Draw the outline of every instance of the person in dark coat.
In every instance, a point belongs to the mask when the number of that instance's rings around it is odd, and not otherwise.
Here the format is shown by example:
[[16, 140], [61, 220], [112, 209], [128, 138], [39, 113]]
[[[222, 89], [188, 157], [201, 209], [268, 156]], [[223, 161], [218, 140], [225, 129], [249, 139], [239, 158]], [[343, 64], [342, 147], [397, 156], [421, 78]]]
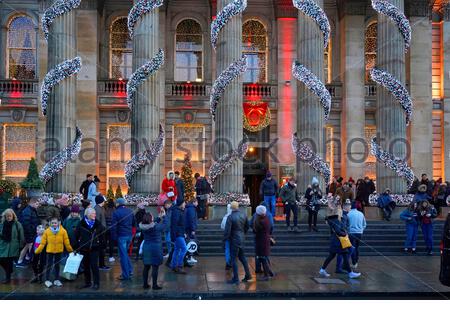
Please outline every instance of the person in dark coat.
[[420, 185], [425, 185], [426, 187], [426, 193], [431, 197], [433, 190], [433, 186], [426, 173], [423, 173], [421, 176]]
[[211, 192], [211, 187], [205, 177], [201, 177], [199, 173], [196, 173], [194, 176], [196, 180], [195, 186], [196, 196], [198, 203], [197, 211], [198, 215], [198, 219], [203, 219], [203, 220], [207, 219], [207, 206], [208, 196]]
[[390, 221], [390, 218], [392, 213], [396, 206], [395, 202], [390, 195], [391, 191], [389, 188], [386, 188], [384, 192], [381, 194], [377, 200], [377, 206], [383, 210], [383, 217], [386, 221]]
[[82, 182], [82, 183], [79, 189], [79, 194], [80, 192], [83, 196], [83, 200], [84, 198], [86, 200], [88, 197], [88, 193], [90, 184], [93, 183], [93, 175], [91, 174], [87, 174], [86, 176], [86, 180]]
[[135, 237], [137, 240], [137, 250], [136, 254], [135, 261], [139, 261], [139, 250], [143, 240], [143, 235], [139, 227], [143, 219], [143, 218], [146, 214], [145, 206], [148, 205], [144, 202], [142, 202], [137, 204], [137, 209], [135, 213], [135, 219], [137, 227], [137, 232]]
[[[291, 177], [286, 185], [283, 186], [280, 191], [280, 196], [282, 201], [284, 205], [284, 212], [286, 219], [286, 223], [288, 231], [292, 231], [299, 232], [298, 223], [298, 209], [297, 202], [299, 199], [297, 188], [294, 177]], [[293, 222], [294, 226], [290, 226], [291, 210], [293, 214]]]
[[[196, 240], [197, 220], [197, 211], [198, 201], [195, 199], [191, 200], [186, 206], [184, 215], [185, 219], [185, 232], [187, 236], [187, 242]], [[193, 264], [198, 262], [193, 256], [193, 254], [189, 253], [188, 254], [189, 258], [187, 262], [189, 264]]]
[[18, 220], [21, 224], [24, 230], [25, 242], [26, 243], [19, 255], [18, 262], [16, 266], [20, 268], [26, 267], [25, 260], [27, 256], [31, 257], [30, 253], [35, 239], [36, 233], [36, 227], [40, 224], [40, 220], [37, 214], [37, 209], [39, 206], [37, 199], [31, 198], [29, 201], [28, 206], [26, 207], [19, 213]]
[[335, 258], [337, 254], [341, 254], [343, 259], [343, 269], [348, 272], [349, 278], [357, 278], [362, 274], [353, 272], [350, 267], [349, 260], [349, 253], [348, 249], [343, 249], [339, 238], [348, 235], [345, 225], [341, 222], [342, 210], [339, 204], [340, 199], [336, 199], [332, 197], [328, 197], [329, 207], [328, 217], [327, 215], [326, 222], [330, 228], [330, 238], [329, 255], [325, 260], [318, 274], [327, 277], [331, 276], [325, 271], [330, 262]]
[[62, 222], [63, 222], [67, 219], [70, 214], [71, 210], [69, 206], [69, 200], [68, 195], [63, 195], [63, 196], [55, 201], [56, 208], [57, 207], [60, 211], [60, 217]]
[[182, 270], [184, 263], [183, 263], [187, 250], [185, 238], [185, 220], [184, 216], [185, 202], [182, 202], [180, 205], [174, 206], [171, 212], [171, 238], [174, 243], [174, 247], [173, 254], [170, 266], [172, 270], [176, 273], [184, 274], [186, 273]]
[[254, 220], [253, 227], [255, 234], [255, 249], [256, 263], [262, 264], [264, 276], [261, 280], [265, 281], [269, 280], [269, 277], [273, 277], [274, 275], [270, 267], [269, 259], [270, 253], [270, 222], [266, 214], [267, 208], [261, 205], [256, 208], [256, 216]]
[[15, 213], [17, 217], [18, 216], [22, 207], [21, 208], [22, 200], [20, 198], [16, 197], [14, 197], [11, 202], [11, 210], [12, 208]]
[[432, 221], [437, 215], [436, 209], [427, 201], [418, 202], [416, 212], [419, 218], [424, 240], [426, 245], [427, 254], [432, 256], [433, 242], [433, 223]]
[[413, 202], [415, 203], [419, 203], [423, 201], [431, 201], [431, 197], [427, 192], [427, 186], [423, 184], [421, 184], [418, 188], [418, 192], [414, 195]]
[[[79, 224], [75, 232], [75, 237], [77, 242], [77, 246], [75, 250], [83, 255], [84, 276], [85, 282], [83, 288], [88, 288], [92, 286], [92, 290], [98, 290], [100, 285], [99, 268], [99, 252], [104, 245], [104, 236], [105, 230], [102, 224], [96, 218], [96, 211], [92, 208], [87, 208], [84, 217]], [[93, 278], [93, 286], [91, 282], [91, 271]]]
[[448, 213], [447, 218], [445, 222], [441, 241], [440, 246], [441, 258], [439, 279], [442, 284], [450, 287], [450, 213]]
[[245, 276], [242, 281], [246, 282], [252, 279], [247, 260], [244, 252], [245, 234], [249, 228], [249, 224], [247, 218], [244, 214], [239, 211], [239, 203], [234, 200], [231, 204], [232, 213], [227, 219], [227, 220], [224, 232], [224, 241], [229, 241], [230, 245], [230, 253], [231, 261], [233, 272], [233, 278], [227, 283], [235, 284], [239, 284], [238, 272], [238, 268], [237, 264], [236, 259], [239, 259], [243, 266], [245, 271]]
[[106, 231], [105, 236], [105, 245], [107, 244], [109, 259], [110, 264], [111, 263], [116, 261], [113, 255], [115, 241], [113, 240], [112, 233], [112, 220], [113, 214], [115, 210], [115, 206], [114, 199], [108, 199], [107, 202], [105, 210]]
[[317, 222], [317, 216], [320, 209], [320, 199], [322, 199], [322, 192], [320, 189], [319, 182], [317, 178], [313, 177], [311, 186], [305, 191], [306, 204], [306, 208], [308, 212], [308, 219], [309, 233], [313, 230], [318, 233]]
[[279, 190], [277, 182], [273, 179], [271, 171], [266, 173], [266, 178], [261, 182], [259, 191], [260, 195], [263, 199], [263, 201], [267, 204], [269, 209], [269, 212], [274, 218], [276, 214], [276, 200], [278, 197]]
[[13, 260], [19, 256], [19, 252], [21, 247], [25, 241], [24, 235], [24, 231], [13, 210], [11, 209], [6, 209], [2, 214], [0, 224], [0, 266], [4, 269], [5, 273], [5, 278], [2, 282], [3, 284], [7, 284], [11, 282], [11, 276], [13, 272]]
[[142, 251], [144, 268], [143, 273], [143, 289], [149, 289], [148, 278], [150, 267], [152, 270], [152, 290], [160, 290], [163, 288], [157, 284], [158, 270], [163, 261], [162, 236], [167, 227], [167, 221], [165, 215], [165, 211], [160, 211], [158, 219], [154, 222], [151, 214], [145, 214], [139, 227], [144, 237], [144, 239]]
[[176, 199], [177, 203], [182, 203], [184, 200], [185, 202], [184, 194], [185, 196], [185, 188], [183, 180], [180, 177], [180, 173], [179, 171], [175, 171], [175, 184], [177, 191], [177, 197]]

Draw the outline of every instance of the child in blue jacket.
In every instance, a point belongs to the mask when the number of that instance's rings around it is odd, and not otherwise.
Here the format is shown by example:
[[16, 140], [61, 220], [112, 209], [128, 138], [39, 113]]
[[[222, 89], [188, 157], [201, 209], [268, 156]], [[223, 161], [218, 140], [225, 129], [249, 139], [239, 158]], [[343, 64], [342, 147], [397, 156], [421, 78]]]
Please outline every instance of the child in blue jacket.
[[400, 215], [401, 220], [405, 221], [406, 231], [406, 238], [404, 248], [404, 252], [407, 253], [407, 252], [416, 253], [416, 247], [419, 219], [417, 214], [415, 211], [416, 205], [413, 201]]

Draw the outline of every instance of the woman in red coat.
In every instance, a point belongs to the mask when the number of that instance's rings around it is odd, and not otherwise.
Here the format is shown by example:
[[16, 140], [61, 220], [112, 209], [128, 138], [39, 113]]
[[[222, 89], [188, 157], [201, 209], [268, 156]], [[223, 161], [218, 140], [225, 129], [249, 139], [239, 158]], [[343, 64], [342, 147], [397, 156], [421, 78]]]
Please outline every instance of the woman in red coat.
[[173, 171], [169, 171], [167, 174], [166, 178], [163, 179], [161, 188], [162, 188], [163, 193], [167, 194], [168, 199], [172, 201], [173, 203], [177, 197], [177, 191], [175, 179], [175, 175]]
[[256, 208], [256, 211], [253, 228], [255, 233], [255, 255], [258, 262], [262, 264], [263, 268], [264, 276], [261, 280], [266, 281], [271, 277], [275, 276], [270, 268], [269, 260], [270, 250], [270, 228], [271, 230], [270, 222], [266, 214], [266, 207], [261, 205]]

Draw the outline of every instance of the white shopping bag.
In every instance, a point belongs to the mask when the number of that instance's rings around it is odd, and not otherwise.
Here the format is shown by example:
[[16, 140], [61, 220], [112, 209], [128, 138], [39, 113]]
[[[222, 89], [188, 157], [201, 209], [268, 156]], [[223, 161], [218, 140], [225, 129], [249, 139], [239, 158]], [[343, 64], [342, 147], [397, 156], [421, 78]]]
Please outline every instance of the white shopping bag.
[[145, 240], [143, 241], [142, 242], [139, 248], [139, 255], [142, 255], [143, 251], [143, 247]]
[[82, 260], [83, 259], [83, 255], [79, 254], [74, 254], [73, 252], [71, 253], [70, 253], [68, 258], [67, 259], [64, 269], [64, 273], [66, 273], [77, 274]]

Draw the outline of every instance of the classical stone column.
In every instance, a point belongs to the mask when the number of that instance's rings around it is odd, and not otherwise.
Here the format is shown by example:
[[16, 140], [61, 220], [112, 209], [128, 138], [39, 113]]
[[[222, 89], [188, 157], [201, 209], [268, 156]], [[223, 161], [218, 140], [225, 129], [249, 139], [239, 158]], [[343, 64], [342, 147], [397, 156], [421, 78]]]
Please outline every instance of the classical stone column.
[[342, 55], [341, 72], [343, 79], [343, 105], [341, 117], [342, 138], [341, 153], [343, 155], [341, 172], [342, 176], [347, 177], [360, 178], [364, 176], [365, 160], [368, 152], [365, 140], [365, 67], [364, 63], [365, 19], [363, 12], [365, 8], [365, 3], [361, 3], [359, 8], [354, 6], [347, 8], [353, 10], [345, 10], [345, 14], [340, 24], [342, 37], [341, 50]]
[[[76, 91], [76, 83], [77, 75], [65, 78], [65, 79], [52, 88], [47, 109], [46, 122], [46, 161], [48, 161], [57, 153], [67, 146], [73, 143], [75, 136]], [[77, 57], [76, 40], [77, 31], [76, 26], [76, 9], [57, 17], [50, 26], [49, 30], [48, 45], [48, 71], [52, 69], [57, 65], [66, 60]], [[47, 184], [46, 190], [52, 192], [74, 192], [78, 189], [75, 183], [75, 163], [69, 163], [64, 169]]]
[[[377, 135], [377, 141], [385, 151], [386, 150], [401, 158], [405, 159], [407, 155], [406, 129], [405, 113], [402, 108], [391, 93], [387, 91], [384, 87], [377, 86], [377, 109], [376, 113]], [[402, 36], [397, 27], [386, 15], [378, 14], [377, 67], [390, 73], [403, 84], [405, 84], [405, 62], [404, 41]], [[407, 188], [404, 179], [400, 177], [393, 171], [380, 162], [377, 162], [377, 190], [381, 192], [388, 187], [395, 193], [405, 193]], [[396, 6], [399, 10], [404, 11], [404, 0], [389, 0], [389, 2]]]
[[[232, 149], [237, 148], [243, 137], [243, 101], [242, 78], [238, 77], [227, 86], [216, 111], [215, 127], [214, 156], [217, 158], [227, 153]], [[242, 16], [240, 14], [230, 19], [220, 32], [216, 50], [217, 72], [217, 76], [233, 62], [241, 58], [242, 54]], [[217, 179], [215, 183], [215, 190], [220, 193], [227, 192], [242, 192], [243, 165], [241, 161], [235, 161], [232, 166], [222, 173]], [[219, 12], [233, 0], [217, 0], [217, 12]]]
[[444, 79], [443, 83], [444, 87], [444, 149], [445, 155], [444, 159], [445, 163], [444, 165], [445, 173], [445, 180], [450, 180], [450, 4], [447, 4], [443, 9], [443, 40], [442, 38], [444, 61]]
[[[324, 111], [317, 96], [307, 89], [303, 83], [297, 81], [298, 91], [297, 118], [297, 132], [300, 139], [304, 142], [310, 144], [314, 152], [325, 158], [324, 137]], [[298, 61], [307, 68], [323, 82], [324, 80], [324, 58], [323, 35], [317, 24], [310, 18], [299, 11], [298, 16], [298, 41], [297, 45]], [[297, 160], [296, 166], [298, 191], [304, 192], [314, 176], [318, 178], [324, 189], [323, 180], [320, 175], [304, 162]], [[323, 8], [323, 0], [315, 0], [316, 3]]]
[[[131, 135], [132, 139], [131, 150], [132, 155], [143, 151], [158, 137], [160, 120], [161, 82], [160, 70], [148, 78], [138, 86], [131, 113]], [[134, 71], [156, 55], [159, 49], [159, 7], [143, 15], [136, 23], [133, 40], [133, 69]], [[161, 182], [159, 161], [159, 157], [152, 165], [148, 165], [134, 175], [131, 184], [131, 192], [145, 194], [159, 192]]]
[[411, 93], [414, 108], [413, 121], [411, 125], [411, 165], [414, 172], [418, 176], [424, 172], [433, 177], [432, 148], [433, 135], [432, 130], [432, 114], [433, 110], [432, 93], [432, 26], [429, 17], [428, 1], [417, 1], [411, 13], [410, 21], [412, 28], [412, 45], [410, 49], [410, 95]]

